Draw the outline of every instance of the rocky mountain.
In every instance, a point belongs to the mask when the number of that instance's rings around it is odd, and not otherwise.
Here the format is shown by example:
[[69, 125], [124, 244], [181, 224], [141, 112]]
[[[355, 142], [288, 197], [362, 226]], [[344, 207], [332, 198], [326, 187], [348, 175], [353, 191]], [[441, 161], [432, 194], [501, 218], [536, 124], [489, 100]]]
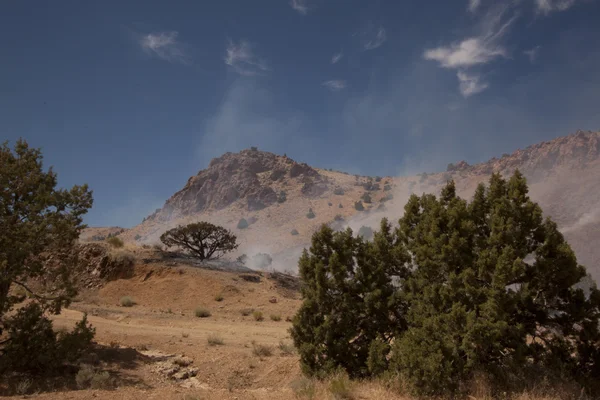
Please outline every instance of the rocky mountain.
[[175, 218], [193, 215], [210, 210], [220, 210], [236, 202], [241, 202], [246, 205], [248, 211], [258, 211], [283, 200], [281, 192], [274, 191], [275, 182], [283, 182], [287, 185], [302, 185], [302, 193], [310, 197], [321, 196], [327, 189], [327, 178], [311, 167], [304, 163], [298, 163], [284, 155], [280, 156], [253, 148], [236, 154], [229, 152], [211, 161], [207, 169], [200, 171], [197, 175], [190, 178], [185, 186], [168, 200], [163, 208], [158, 210], [146, 219], [151, 220], [167, 221]]
[[[377, 227], [380, 220], [384, 216], [393, 221], [401, 216], [405, 202], [412, 193], [438, 192], [448, 179], [454, 179], [460, 196], [470, 198], [478, 183], [487, 181], [495, 170], [509, 176], [517, 167], [529, 180], [531, 197], [557, 222], [575, 250], [581, 263], [588, 267], [595, 279], [600, 278], [600, 204], [600, 132], [579, 131], [571, 135], [536, 144], [479, 164], [471, 165], [464, 161], [449, 165], [445, 172], [399, 177], [368, 177], [312, 167], [289, 158], [251, 148], [237, 153], [227, 153], [211, 161], [208, 167], [189, 179], [186, 185], [166, 201], [165, 205], [146, 218], [141, 224], [120, 234], [125, 240], [151, 244], [157, 242], [161, 233], [175, 225], [201, 220], [217, 223], [233, 230], [241, 243], [238, 254], [264, 252], [273, 254], [275, 268], [295, 270], [299, 251], [309, 244], [311, 234], [324, 222], [340, 228], [348, 226], [357, 231], [363, 226]], [[244, 218], [249, 226], [237, 225]]]

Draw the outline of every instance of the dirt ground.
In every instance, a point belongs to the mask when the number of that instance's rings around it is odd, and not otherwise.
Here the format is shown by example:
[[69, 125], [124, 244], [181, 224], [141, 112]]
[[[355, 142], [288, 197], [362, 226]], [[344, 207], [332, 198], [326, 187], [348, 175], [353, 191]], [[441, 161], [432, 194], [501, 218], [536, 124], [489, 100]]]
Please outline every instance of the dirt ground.
[[[330, 382], [315, 382], [303, 378], [289, 335], [290, 321], [300, 304], [299, 293], [285, 289], [265, 273], [259, 274], [260, 282], [247, 281], [248, 274], [216, 271], [164, 262], [144, 264], [138, 256], [133, 277], [113, 281], [98, 289], [83, 291], [72, 305], [54, 318], [55, 327], [69, 329], [87, 313], [89, 322], [96, 328], [96, 349], [83, 362], [94, 366], [95, 371], [105, 373], [108, 379], [98, 389], [76, 386], [75, 371], [66, 381], [45, 383], [26, 381], [9, 383], [21, 387], [21, 395], [6, 398], [63, 399], [161, 399], [172, 400], [239, 399], [329, 399], [344, 398], [382, 400], [387, 399], [409, 399], [377, 382], [350, 382], [346, 384], [353, 397], [334, 397], [330, 389]], [[208, 310], [211, 316], [202, 318], [195, 316], [197, 308]], [[128, 307], [121, 305], [123, 297], [128, 297], [136, 304]], [[518, 399], [540, 400], [553, 397], [525, 396]], [[251, 311], [261, 311], [264, 320], [256, 320]]]

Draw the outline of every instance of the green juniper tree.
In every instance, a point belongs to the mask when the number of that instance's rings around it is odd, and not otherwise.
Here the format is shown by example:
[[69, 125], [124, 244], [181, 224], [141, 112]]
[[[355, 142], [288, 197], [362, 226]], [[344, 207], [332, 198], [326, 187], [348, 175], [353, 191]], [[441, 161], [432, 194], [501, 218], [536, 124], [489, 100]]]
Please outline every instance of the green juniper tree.
[[453, 180], [447, 183], [439, 197], [429, 194], [411, 196], [395, 231], [385, 219], [371, 243], [353, 235], [350, 230], [335, 233], [325, 226], [315, 234], [309, 251], [305, 251], [299, 262], [303, 302], [294, 320], [292, 336], [300, 354], [303, 371], [313, 375], [330, 372], [341, 367], [353, 376], [377, 375], [387, 369], [399, 373], [417, 394], [434, 395], [462, 391], [477, 372], [491, 376], [496, 389], [516, 388], [526, 375], [531, 382], [543, 377], [578, 380], [585, 385], [600, 376], [600, 353], [598, 325], [600, 314], [600, 293], [593, 284], [583, 289], [580, 282], [587, 277], [585, 268], [578, 264], [573, 252], [553, 221], [544, 217], [541, 208], [529, 198], [525, 178], [518, 170], [508, 181], [494, 173], [487, 186], [479, 185], [470, 203], [458, 197]]
[[[72, 281], [72, 274], [78, 263], [74, 246], [81, 231], [85, 226], [82, 222], [83, 216], [92, 205], [92, 194], [87, 185], [75, 186], [71, 190], [57, 189], [57, 177], [51, 168], [47, 171], [43, 170], [41, 150], [30, 148], [24, 140], [18, 140], [12, 151], [5, 142], [0, 148], [0, 232], [0, 335], [4, 334], [0, 347], [0, 373], [7, 371], [50, 372], [64, 361], [71, 361], [88, 347], [94, 332], [83, 319], [74, 332], [55, 334], [45, 313], [58, 314], [64, 306], [68, 305], [77, 292]], [[23, 301], [23, 291], [32, 300], [15, 312], [15, 306]]]
[[377, 348], [380, 355], [377, 360], [379, 364], [386, 363], [385, 356], [389, 350], [389, 343], [399, 330], [404, 329], [403, 310], [392, 281], [396, 277], [405, 277], [403, 266], [406, 255], [394, 249], [394, 236], [388, 223], [385, 219], [381, 224], [382, 230], [376, 234], [373, 242], [366, 242], [360, 237], [354, 237], [351, 229], [337, 233], [325, 225], [313, 236], [310, 252], [305, 251], [299, 261], [299, 273], [303, 282], [302, 291], [304, 301], [294, 320], [291, 332], [295, 344], [299, 350], [303, 370], [308, 374], [317, 375], [329, 373], [340, 367], [344, 369], [352, 376], [364, 376], [369, 374], [369, 359], [373, 360], [372, 343], [378, 341], [385, 344], [386, 349]]

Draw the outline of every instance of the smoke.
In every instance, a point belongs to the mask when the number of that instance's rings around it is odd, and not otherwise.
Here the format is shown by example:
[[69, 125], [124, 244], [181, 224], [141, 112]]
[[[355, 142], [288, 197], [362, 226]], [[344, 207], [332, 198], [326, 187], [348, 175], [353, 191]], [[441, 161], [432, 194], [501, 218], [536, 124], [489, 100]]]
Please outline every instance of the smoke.
[[590, 224], [600, 222], [600, 205], [598, 207], [591, 211], [584, 213], [576, 222], [561, 229], [561, 232], [564, 234], [579, 230], [585, 226]]

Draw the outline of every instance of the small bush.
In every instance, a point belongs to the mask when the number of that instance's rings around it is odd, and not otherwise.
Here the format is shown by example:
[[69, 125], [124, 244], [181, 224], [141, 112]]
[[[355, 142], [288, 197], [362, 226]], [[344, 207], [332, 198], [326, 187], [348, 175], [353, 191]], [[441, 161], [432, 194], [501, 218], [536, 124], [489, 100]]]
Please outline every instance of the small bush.
[[361, 198], [364, 203], [369, 204], [372, 202], [371, 196], [367, 193], [364, 193]]
[[272, 356], [273, 352], [273, 351], [272, 347], [267, 345], [259, 344], [253, 341], [252, 344], [253, 349], [252, 351], [255, 356], [262, 357], [268, 357]]
[[109, 373], [106, 371], [101, 372], [96, 370], [91, 366], [86, 364], [81, 367], [77, 374], [75, 379], [78, 387], [82, 389], [88, 388], [97, 389], [106, 389], [112, 387], [112, 380]]
[[243, 218], [241, 219], [240, 219], [237, 225], [237, 228], [240, 229], [244, 229], [248, 228], [249, 224], [247, 220]]
[[107, 237], [106, 241], [108, 244], [115, 248], [121, 248], [125, 245], [124, 244], [123, 240], [116, 236], [113, 236], [108, 238]]
[[139, 241], [142, 237], [141, 235], [137, 234], [136, 234], [134, 238], [134, 240]]
[[329, 386], [329, 390], [335, 400], [346, 400], [353, 399], [354, 396], [352, 394], [351, 383], [347, 375], [347, 374], [340, 372], [330, 378]]
[[334, 189], [334, 194], [337, 195], [344, 195], [345, 193], [345, 192], [341, 187], [340, 189], [339, 187]]
[[391, 191], [392, 189], [391, 185], [390, 184], [386, 184], [385, 186], [384, 184], [384, 191]]
[[313, 380], [305, 377], [303, 377], [291, 383], [291, 388], [295, 396], [299, 399], [303, 399], [312, 400], [316, 398], [316, 391], [315, 384]]
[[330, 202], [328, 202], [328, 206], [331, 207], [333, 204]]
[[287, 195], [285, 191], [281, 191], [277, 199], [278, 203], [284, 203], [287, 199]]
[[137, 304], [136, 303], [130, 296], [122, 296], [120, 300], [120, 305], [123, 307], [131, 307]]
[[270, 317], [271, 320], [274, 321], [281, 321], [281, 316], [276, 314], [271, 314]]
[[242, 316], [248, 316], [254, 312], [254, 309], [252, 308], [244, 308], [246, 309], [242, 309], [240, 312]]
[[199, 307], [195, 309], [195, 316], [199, 318], [206, 318], [211, 316], [212, 315], [210, 311], [207, 309], [203, 307]]
[[224, 298], [222, 294], [217, 294], [216, 296], [215, 294], [214, 300], [218, 302], [220, 302], [224, 300]]
[[300, 234], [299, 233], [295, 228], [294, 228], [293, 230], [292, 228], [291, 235], [295, 236]]
[[340, 209], [344, 207], [343, 206], [341, 203], [338, 205], [338, 209], [339, 207]]
[[295, 353], [295, 348], [293, 344], [282, 342], [284, 341], [280, 341], [278, 347], [282, 354], [285, 355], [291, 355]]
[[224, 343], [223, 339], [219, 336], [215, 334], [212, 334], [208, 336], [207, 341], [210, 346], [213, 346], [224, 345]]
[[340, 214], [338, 214], [334, 217], [334, 221], [335, 221], [339, 222], [344, 221], [344, 217]]
[[354, 206], [357, 211], [364, 211], [364, 209], [365, 209], [363, 204], [362, 201], [357, 201]]
[[181, 332], [183, 333], [181, 334], [183, 338], [187, 338], [189, 337], [189, 333], [185, 332]]
[[262, 312], [257, 310], [252, 313], [253, 317], [256, 321], [263, 321], [264, 319], [263, 313]]
[[316, 217], [315, 213], [313, 212], [312, 208], [309, 208], [309, 210], [307, 214], [306, 213], [306, 217], [309, 219], [312, 219]]
[[383, 179], [379, 176], [376, 176], [375, 181], [377, 182], [379, 182]]

